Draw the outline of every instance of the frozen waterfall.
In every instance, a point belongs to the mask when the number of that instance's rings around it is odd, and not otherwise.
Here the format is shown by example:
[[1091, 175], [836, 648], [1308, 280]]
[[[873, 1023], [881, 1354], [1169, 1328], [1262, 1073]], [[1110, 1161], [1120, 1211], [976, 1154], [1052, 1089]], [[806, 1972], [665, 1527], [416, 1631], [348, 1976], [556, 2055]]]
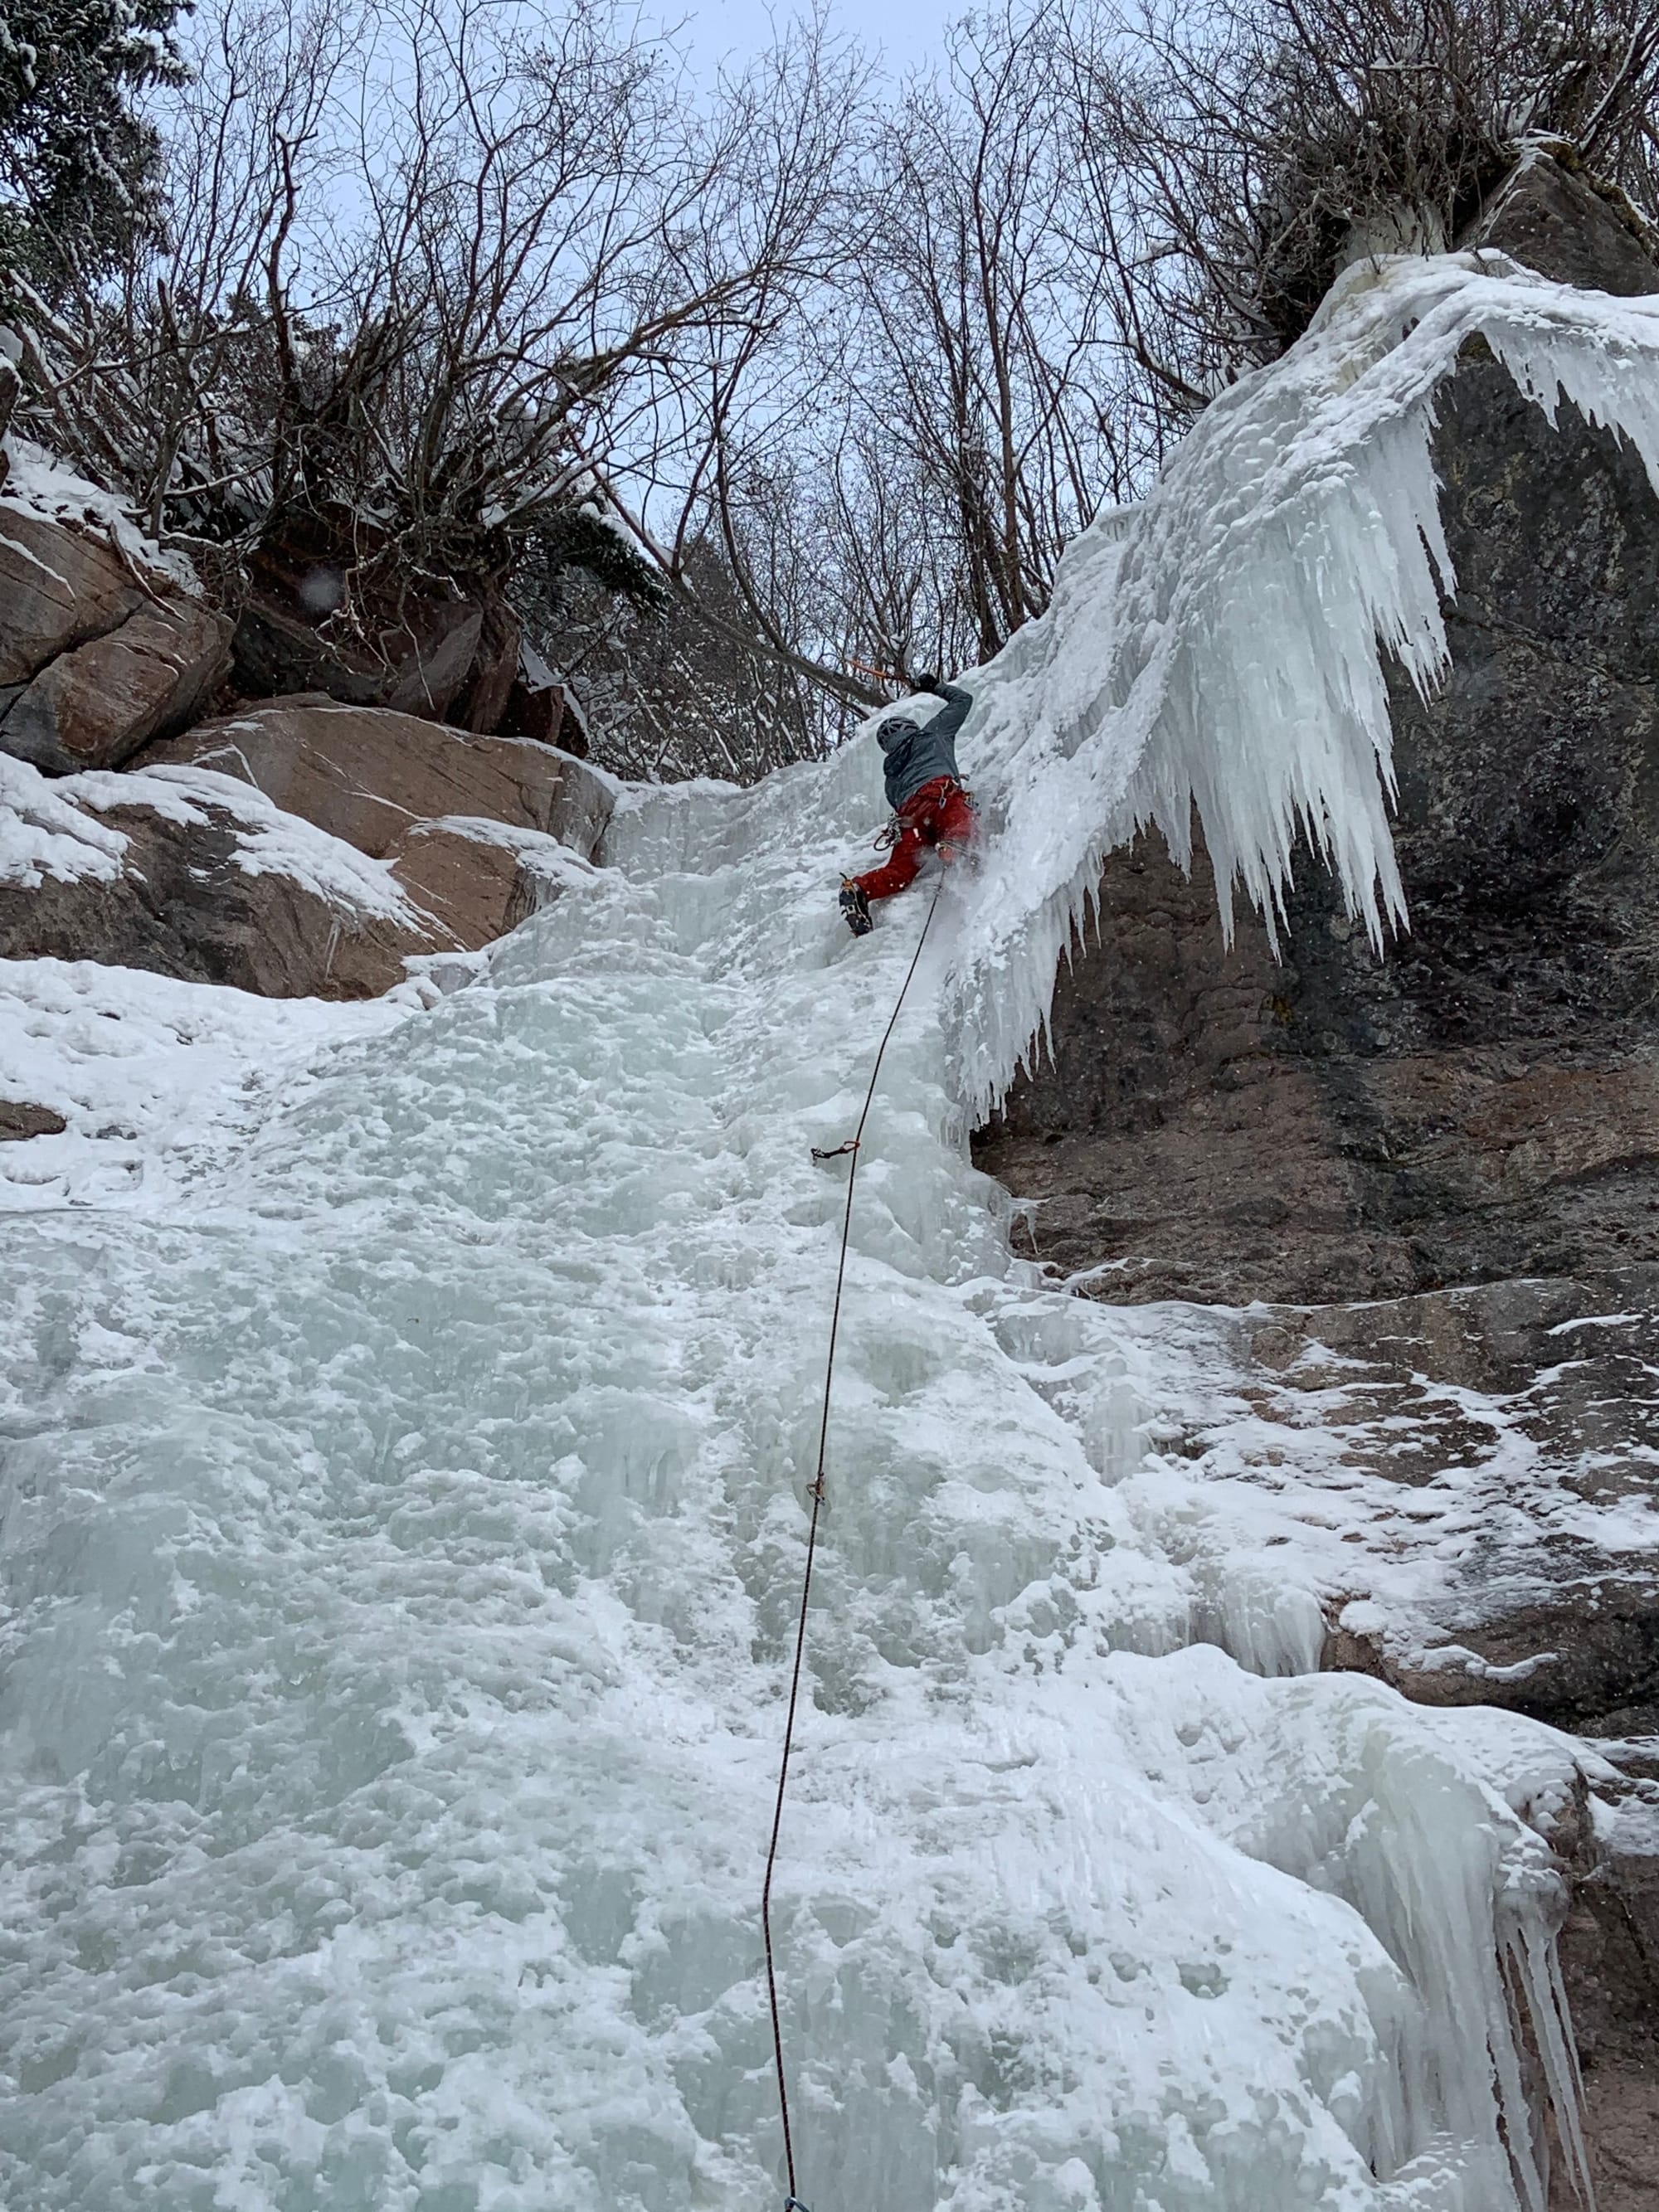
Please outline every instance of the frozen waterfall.
[[[782, 2191], [757, 1916], [845, 1169], [810, 1157], [847, 1134], [923, 912], [910, 898], [853, 942], [829, 896], [880, 817], [872, 747], [738, 792], [708, 785], [632, 793], [606, 852], [446, 999], [388, 1027], [353, 1018], [287, 1099], [191, 1179], [8, 1214], [0, 1396], [5, 1853], [0, 1978], [0, 2202], [26, 2212], [775, 2212]], [[1378, 634], [1431, 680], [1442, 652], [1426, 423], [1434, 382], [1476, 330], [1547, 404], [1558, 385], [1659, 456], [1650, 382], [1659, 309], [1556, 290], [1487, 257], [1354, 271], [1302, 347], [1218, 403], [1145, 508], [1105, 520], [1073, 550], [1054, 610], [986, 673], [963, 744], [991, 828], [981, 868], [948, 890], [876, 1100], [860, 1183], [803, 1714], [777, 1909], [803, 2194], [832, 2212], [1543, 2212], [1539, 2053], [1571, 2141], [1571, 2077], [1552, 1958], [1560, 1885], [1525, 1814], [1570, 1786], [1570, 1747], [1511, 1716], [1419, 1711], [1368, 1679], [1318, 1674], [1319, 1607], [1289, 1555], [1243, 1541], [1174, 1448], [1200, 1412], [1190, 1310], [1115, 1310], [1063, 1297], [1008, 1255], [998, 1192], [966, 1164], [963, 1127], [1026, 1047], [1101, 851], [1151, 815], [1180, 842], [1195, 795], [1222, 875], [1271, 900], [1297, 818], [1312, 822], [1376, 927], [1394, 909]]]

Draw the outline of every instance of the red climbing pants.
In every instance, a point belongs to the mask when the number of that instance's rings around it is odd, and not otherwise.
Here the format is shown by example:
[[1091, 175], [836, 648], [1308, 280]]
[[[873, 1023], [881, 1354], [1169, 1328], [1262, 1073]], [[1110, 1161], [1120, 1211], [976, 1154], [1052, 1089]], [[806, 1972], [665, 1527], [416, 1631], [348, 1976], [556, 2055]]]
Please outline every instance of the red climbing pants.
[[963, 787], [949, 776], [939, 776], [921, 786], [896, 812], [897, 830], [890, 858], [884, 865], [854, 879], [871, 901], [885, 898], [903, 890], [915, 879], [926, 851], [937, 847], [942, 861], [948, 863], [966, 848], [974, 836], [975, 817], [972, 801]]

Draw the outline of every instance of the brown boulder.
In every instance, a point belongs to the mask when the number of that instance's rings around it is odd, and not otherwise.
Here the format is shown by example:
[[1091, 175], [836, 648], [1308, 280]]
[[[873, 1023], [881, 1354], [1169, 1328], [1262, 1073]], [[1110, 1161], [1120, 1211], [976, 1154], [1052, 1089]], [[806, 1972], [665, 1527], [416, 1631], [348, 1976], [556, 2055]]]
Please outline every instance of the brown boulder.
[[471, 732], [486, 733], [499, 730], [518, 672], [521, 644], [521, 626], [517, 616], [499, 592], [491, 592], [484, 599], [479, 636], [471, 670], [447, 719]]
[[521, 737], [555, 746], [578, 758], [587, 758], [591, 746], [584, 714], [574, 696], [536, 652], [525, 648], [495, 727], [500, 735]]
[[414, 904], [440, 924], [457, 949], [477, 950], [513, 929], [543, 902], [546, 880], [528, 865], [516, 843], [489, 837], [482, 824], [461, 826], [443, 821], [418, 823], [407, 831], [392, 856], [395, 878]]
[[146, 595], [118, 556], [107, 548], [22, 506], [0, 504], [0, 687], [23, 686], [58, 654], [116, 629], [146, 603]]
[[181, 599], [143, 602], [116, 629], [58, 654], [14, 699], [0, 720], [0, 747], [53, 775], [118, 765], [153, 739], [181, 726], [228, 672], [230, 624], [206, 605]]
[[1512, 172], [1461, 243], [1494, 247], [1552, 280], [1627, 297], [1659, 293], [1659, 264], [1653, 257], [1651, 235], [1622, 193], [1599, 187], [1569, 165], [1571, 157], [1564, 148], [1560, 161], [1540, 149]]
[[438, 723], [385, 709], [350, 708], [314, 695], [275, 701], [204, 725], [148, 750], [138, 765], [191, 762], [250, 781], [281, 807], [378, 859], [397, 851], [412, 823], [453, 817], [481, 817], [556, 837], [592, 859], [610, 816], [614, 786], [571, 757], [526, 740], [471, 736]]
[[[257, 873], [247, 867], [250, 823], [234, 805], [218, 805], [197, 786], [183, 795], [176, 786], [158, 785], [153, 799], [135, 775], [131, 802], [97, 808], [95, 822], [126, 840], [116, 872], [64, 876], [43, 872], [35, 884], [0, 883], [0, 957], [83, 959], [146, 969], [187, 980], [227, 984], [269, 996], [354, 999], [376, 995], [403, 978], [404, 956], [445, 948], [448, 940], [442, 927], [404, 907], [388, 886], [375, 910], [319, 887], [315, 869], [290, 873], [267, 852], [258, 854]], [[51, 787], [74, 803], [72, 783]], [[361, 870], [362, 860], [348, 852], [341, 856]]]
[[33, 878], [0, 886], [0, 956], [94, 959], [280, 996], [366, 997], [398, 982], [409, 955], [482, 948], [539, 904], [558, 870], [557, 839], [591, 857], [608, 817], [614, 786], [583, 764], [529, 741], [478, 738], [413, 717], [313, 698], [276, 702], [150, 747], [133, 772], [46, 781], [18, 766], [14, 802], [39, 833]]
[[53, 1109], [27, 1103], [0, 1100], [0, 1142], [23, 1141], [39, 1135], [62, 1133], [68, 1127], [65, 1118]]

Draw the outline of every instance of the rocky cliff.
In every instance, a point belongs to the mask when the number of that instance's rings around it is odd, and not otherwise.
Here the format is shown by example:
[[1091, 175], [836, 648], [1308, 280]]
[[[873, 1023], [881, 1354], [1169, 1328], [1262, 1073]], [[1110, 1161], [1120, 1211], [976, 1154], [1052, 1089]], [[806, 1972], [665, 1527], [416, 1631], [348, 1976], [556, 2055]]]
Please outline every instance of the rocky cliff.
[[[1652, 1403], [1659, 1249], [1659, 502], [1638, 457], [1565, 404], [1553, 424], [1476, 346], [1442, 391], [1434, 451], [1454, 570], [1447, 680], [1425, 701], [1397, 667], [1389, 677], [1399, 790], [1395, 831], [1411, 927], [1378, 957], [1310, 851], [1298, 866], [1277, 957], [1258, 919], [1224, 945], [1202, 842], [1188, 879], [1150, 830], [1105, 868], [1097, 939], [1076, 947], [1054, 996], [1051, 1052], [975, 1142], [975, 1158], [1023, 1201], [1026, 1248], [1086, 1295], [1125, 1304], [1172, 1297], [1246, 1309], [1237, 1326], [1231, 1410], [1182, 1447], [1218, 1476], [1306, 1496], [1297, 1510], [1313, 1529], [1355, 1511], [1326, 1575], [1327, 1665], [1378, 1673], [1425, 1703], [1504, 1703], [1599, 1741], [1601, 1812], [1574, 1815], [1558, 1842], [1578, 1875], [1568, 1955], [1605, 2212], [1659, 2208], [1659, 1540]], [[1544, 156], [1501, 194], [1479, 238], [1561, 280], [1630, 295], [1659, 290], [1659, 270], [1621, 208]]]

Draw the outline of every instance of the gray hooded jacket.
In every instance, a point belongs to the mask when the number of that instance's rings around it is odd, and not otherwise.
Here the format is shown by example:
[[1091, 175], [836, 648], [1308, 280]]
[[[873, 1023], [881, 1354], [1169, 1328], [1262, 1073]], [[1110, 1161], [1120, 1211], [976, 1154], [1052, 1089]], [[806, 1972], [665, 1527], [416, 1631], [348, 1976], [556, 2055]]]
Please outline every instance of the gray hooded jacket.
[[[955, 685], [942, 684], [939, 694], [948, 703], [925, 720], [902, 712], [889, 717], [878, 725], [877, 736], [884, 757], [884, 771], [886, 800], [896, 812], [925, 784], [943, 775], [960, 782], [954, 742], [972, 704], [972, 695]], [[915, 704], [933, 695], [919, 694]]]

